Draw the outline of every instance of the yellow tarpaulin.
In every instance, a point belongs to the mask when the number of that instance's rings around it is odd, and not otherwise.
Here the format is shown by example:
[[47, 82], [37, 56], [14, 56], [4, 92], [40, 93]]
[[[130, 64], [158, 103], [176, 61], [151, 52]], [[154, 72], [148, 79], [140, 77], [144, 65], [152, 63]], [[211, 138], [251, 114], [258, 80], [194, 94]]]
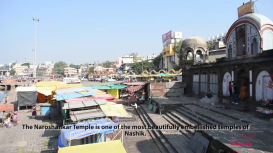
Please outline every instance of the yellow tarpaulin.
[[105, 113], [106, 116], [110, 116], [125, 117], [132, 117], [131, 115], [127, 113], [127, 112], [124, 108], [122, 104], [117, 104], [110, 102], [107, 103], [102, 105], [100, 105], [101, 110]]
[[119, 90], [117, 89], [108, 89], [108, 94], [109, 94], [113, 96], [118, 99], [119, 97]]
[[77, 153], [75, 152], [84, 153], [119, 153], [127, 153], [121, 141], [119, 140], [115, 140], [113, 141], [105, 142], [89, 144], [81, 145], [74, 146], [68, 147], [59, 148], [59, 149], [58, 153]]

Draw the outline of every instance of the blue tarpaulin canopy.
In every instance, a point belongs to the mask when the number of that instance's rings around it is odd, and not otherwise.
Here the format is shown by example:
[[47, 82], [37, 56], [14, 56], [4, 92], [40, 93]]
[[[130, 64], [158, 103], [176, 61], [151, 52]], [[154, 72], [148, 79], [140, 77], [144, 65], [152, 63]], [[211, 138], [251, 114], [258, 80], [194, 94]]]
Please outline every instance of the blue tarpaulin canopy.
[[57, 100], [58, 101], [69, 99], [77, 98], [91, 96], [96, 94], [94, 92], [80, 93], [75, 93], [77, 92], [70, 94], [65, 94], [54, 96]]
[[[61, 131], [61, 135], [59, 137], [58, 143], [59, 147], [64, 147], [69, 146], [69, 142], [72, 140], [81, 139], [89, 136], [95, 134], [100, 134], [104, 133], [105, 134], [114, 132], [114, 126], [118, 126], [119, 125], [115, 123], [110, 120], [111, 119], [106, 118], [105, 119], [101, 119], [91, 122], [78, 123], [78, 124], [65, 125], [65, 130], [64, 127]], [[84, 127], [80, 129], [79, 128], [79, 127]], [[87, 129], [84, 128], [87, 127]], [[100, 128], [95, 128], [98, 127]], [[93, 130], [92, 128], [93, 126]], [[70, 129], [67, 129], [68, 128]]]
[[89, 91], [85, 88], [72, 88], [74, 89], [61, 90], [57, 90], [55, 91], [56, 95], [58, 95], [68, 93], [78, 92], [82, 92]]

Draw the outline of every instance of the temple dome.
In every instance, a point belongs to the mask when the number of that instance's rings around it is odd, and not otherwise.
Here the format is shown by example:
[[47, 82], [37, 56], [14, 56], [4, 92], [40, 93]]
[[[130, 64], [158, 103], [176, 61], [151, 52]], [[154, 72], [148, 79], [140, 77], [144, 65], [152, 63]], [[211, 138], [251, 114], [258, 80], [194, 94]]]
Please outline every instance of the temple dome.
[[207, 44], [205, 40], [203, 38], [194, 36], [192, 37], [190, 37], [184, 40], [182, 44], [182, 48], [184, 49], [189, 47], [190, 48], [195, 49], [197, 47], [202, 47], [203, 49], [207, 49]]
[[273, 23], [270, 19], [263, 15], [255, 13], [250, 13], [245, 15], [244, 15], [239, 18], [238, 20], [242, 19], [243, 18], [250, 18], [254, 20], [261, 26], [266, 25], [264, 24], [269, 24], [273, 25]]

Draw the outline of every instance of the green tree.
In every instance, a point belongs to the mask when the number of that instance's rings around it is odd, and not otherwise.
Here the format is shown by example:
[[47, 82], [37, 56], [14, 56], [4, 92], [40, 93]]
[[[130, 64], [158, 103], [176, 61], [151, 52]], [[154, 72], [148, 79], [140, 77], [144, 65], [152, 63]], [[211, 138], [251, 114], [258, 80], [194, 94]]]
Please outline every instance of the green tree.
[[177, 71], [181, 69], [181, 66], [176, 64], [174, 66], [174, 70]]
[[54, 74], [59, 74], [64, 75], [64, 68], [68, 67], [66, 66], [68, 65], [64, 62], [62, 61], [58, 61], [60, 62], [55, 63], [54, 68]]
[[210, 50], [214, 48], [215, 46], [215, 42], [210, 43], [212, 42], [208, 42], [207, 45], [208, 49]]
[[138, 61], [140, 58], [138, 54], [139, 53], [131, 53], [130, 56], [133, 56], [133, 60], [135, 63], [138, 62]]
[[94, 67], [90, 67], [89, 72], [94, 73]]
[[30, 63], [23, 63], [22, 66], [26, 66], [29, 67], [30, 65]]
[[2, 66], [1, 65], [0, 70], [4, 70], [4, 67]]
[[180, 51], [182, 46], [183, 40], [179, 40], [181, 41], [175, 42], [175, 48], [174, 49], [177, 54], [180, 55]]
[[112, 67], [115, 62], [113, 62], [107, 61], [103, 63], [103, 67], [108, 68]]
[[155, 67], [158, 68], [163, 56], [161, 52], [156, 58], [154, 58], [152, 62]]
[[10, 71], [10, 75], [15, 75], [15, 70], [13, 69], [11, 70]]
[[81, 67], [78, 65], [70, 64], [71, 69], [72, 68], [79, 69]]
[[[143, 61], [143, 71], [148, 70], [146, 71], [150, 71], [154, 66], [155, 65], [151, 62], [145, 61]], [[140, 72], [142, 72], [142, 62], [136, 62], [138, 63], [134, 63], [132, 67], [133, 70]]]

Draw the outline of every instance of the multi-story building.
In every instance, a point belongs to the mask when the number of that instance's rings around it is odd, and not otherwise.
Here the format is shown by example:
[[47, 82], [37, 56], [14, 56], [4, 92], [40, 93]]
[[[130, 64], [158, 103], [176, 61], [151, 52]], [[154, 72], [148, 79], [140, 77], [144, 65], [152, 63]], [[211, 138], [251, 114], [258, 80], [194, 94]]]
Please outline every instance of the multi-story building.
[[147, 61], [152, 62], [154, 58], [155, 58], [159, 55], [156, 53], [151, 54], [153, 55], [147, 55]]
[[167, 70], [173, 69], [175, 66], [175, 64], [179, 64], [177, 53], [174, 51], [176, 50], [175, 46], [177, 42], [181, 41], [182, 37], [182, 32], [174, 32], [173, 36], [171, 40], [171, 45], [170, 43], [167, 47], [163, 48], [162, 55], [163, 55], [163, 59], [162, 64], [163, 62], [163, 68]]
[[65, 68], [64, 69], [64, 74], [67, 76], [71, 76], [69, 77], [77, 75], [77, 69], [69, 67]]
[[15, 74], [18, 75], [27, 75], [27, 72], [26, 74], [28, 67], [29, 66], [23, 66], [19, 65], [21, 66], [17, 65], [15, 68]]

